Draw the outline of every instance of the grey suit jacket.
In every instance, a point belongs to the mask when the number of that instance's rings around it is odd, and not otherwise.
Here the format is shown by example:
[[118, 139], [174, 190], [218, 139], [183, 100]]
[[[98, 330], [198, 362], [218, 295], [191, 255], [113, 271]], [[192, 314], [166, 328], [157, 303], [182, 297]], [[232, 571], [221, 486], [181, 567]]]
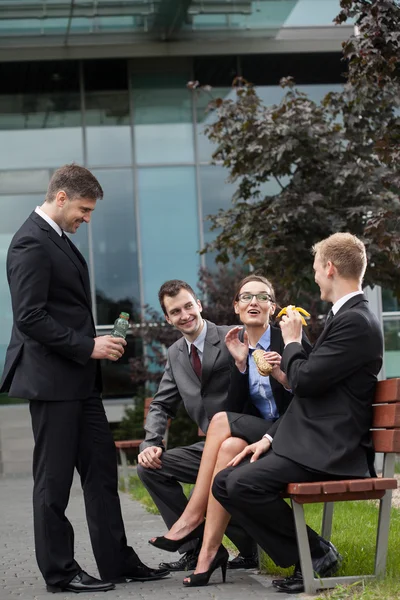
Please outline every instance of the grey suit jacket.
[[165, 434], [168, 418], [174, 418], [181, 402], [183, 402], [187, 412], [194, 422], [206, 433], [211, 419], [217, 412], [229, 410], [242, 413], [244, 402], [243, 398], [228, 402], [228, 396], [230, 380], [230, 355], [224, 341], [225, 335], [233, 326], [217, 326], [211, 322], [207, 321], [207, 331], [204, 348], [202, 366], [202, 378], [200, 382], [193, 370], [190, 360], [186, 341], [184, 337], [176, 341], [168, 350], [168, 358], [164, 373], [157, 392], [151, 404], [145, 425], [146, 434], [144, 442], [140, 446], [141, 450], [150, 446], [156, 446], [163, 447], [163, 438]]

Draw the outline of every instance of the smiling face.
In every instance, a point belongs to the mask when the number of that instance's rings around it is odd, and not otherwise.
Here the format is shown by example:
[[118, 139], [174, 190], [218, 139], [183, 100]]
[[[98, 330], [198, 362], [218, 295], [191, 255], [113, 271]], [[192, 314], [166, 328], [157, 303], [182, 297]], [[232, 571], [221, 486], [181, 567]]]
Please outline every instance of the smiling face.
[[[264, 283], [256, 281], [249, 281], [240, 288], [239, 296], [239, 300], [234, 303], [234, 307], [236, 314], [238, 314], [241, 322], [248, 327], [267, 327], [271, 316], [274, 314], [277, 305], [272, 301], [273, 295], [268, 285]], [[255, 297], [256, 294], [261, 294], [269, 297], [265, 300], [260, 300]], [[243, 300], [243, 295], [252, 295], [251, 301]]]
[[64, 191], [61, 191], [57, 193], [54, 205], [54, 219], [61, 228], [64, 231], [72, 234], [76, 232], [80, 225], [84, 222], [89, 223], [91, 216], [96, 204], [96, 200], [78, 197], [70, 199]]
[[195, 299], [191, 293], [182, 288], [176, 296], [171, 296], [165, 295], [163, 299], [165, 310], [165, 317], [167, 322], [172, 325], [184, 335], [189, 341], [193, 341], [197, 338], [203, 327], [203, 320], [201, 316], [202, 308], [200, 301]]
[[332, 264], [329, 260], [326, 265], [324, 265], [317, 251], [315, 256], [313, 265], [315, 282], [316, 282], [320, 289], [320, 294], [321, 300], [326, 301], [332, 301], [332, 284], [333, 282], [332, 277], [334, 269]]

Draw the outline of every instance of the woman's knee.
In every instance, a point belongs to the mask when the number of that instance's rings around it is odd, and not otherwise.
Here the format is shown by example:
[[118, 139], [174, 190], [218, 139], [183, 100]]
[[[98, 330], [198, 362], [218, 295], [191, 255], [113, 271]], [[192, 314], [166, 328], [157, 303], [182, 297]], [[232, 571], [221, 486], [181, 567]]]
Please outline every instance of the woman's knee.
[[230, 437], [223, 441], [220, 448], [219, 455], [222, 459], [223, 456], [228, 456], [232, 457], [241, 452], [246, 446], [248, 443], [240, 438]]
[[230, 429], [227, 414], [226, 412], [217, 412], [212, 418], [210, 422], [209, 428], [207, 433], [214, 430], [218, 431], [222, 431], [220, 430], [225, 427], [226, 430], [230, 432]]

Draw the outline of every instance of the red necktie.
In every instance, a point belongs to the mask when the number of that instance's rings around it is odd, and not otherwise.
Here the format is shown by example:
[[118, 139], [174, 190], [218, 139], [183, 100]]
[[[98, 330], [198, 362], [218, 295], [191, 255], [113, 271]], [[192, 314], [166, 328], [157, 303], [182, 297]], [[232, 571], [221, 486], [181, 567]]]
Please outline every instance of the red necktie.
[[192, 343], [191, 346], [190, 358], [193, 369], [199, 380], [201, 380], [202, 368], [201, 362], [198, 353], [196, 346]]

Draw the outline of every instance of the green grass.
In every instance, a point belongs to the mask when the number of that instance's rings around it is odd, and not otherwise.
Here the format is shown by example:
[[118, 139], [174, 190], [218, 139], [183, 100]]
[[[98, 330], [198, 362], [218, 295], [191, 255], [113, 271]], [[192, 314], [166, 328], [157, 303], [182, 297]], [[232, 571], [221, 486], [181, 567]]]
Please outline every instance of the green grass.
[[[343, 563], [337, 575], [360, 575], [373, 573], [378, 513], [378, 505], [372, 501], [364, 502], [344, 502], [335, 504], [332, 534], [332, 541], [343, 556]], [[391, 522], [387, 563], [387, 576], [381, 580], [376, 580], [363, 584], [347, 586], [338, 586], [334, 589], [321, 594], [314, 600], [394, 600], [400, 598], [400, 581], [399, 577], [400, 565], [400, 509], [392, 508]], [[150, 513], [156, 514], [158, 511], [151, 498], [137, 476], [132, 476], [130, 480], [129, 491], [134, 499], [142, 503]], [[307, 523], [316, 530], [320, 532], [323, 504], [318, 504], [304, 506]], [[263, 571], [273, 575], [284, 575], [291, 574], [292, 569], [283, 569], [277, 566], [265, 553], [263, 559]], [[224, 542], [231, 551], [236, 549], [225, 536]], [[184, 484], [185, 493], [187, 496], [193, 486]]]

